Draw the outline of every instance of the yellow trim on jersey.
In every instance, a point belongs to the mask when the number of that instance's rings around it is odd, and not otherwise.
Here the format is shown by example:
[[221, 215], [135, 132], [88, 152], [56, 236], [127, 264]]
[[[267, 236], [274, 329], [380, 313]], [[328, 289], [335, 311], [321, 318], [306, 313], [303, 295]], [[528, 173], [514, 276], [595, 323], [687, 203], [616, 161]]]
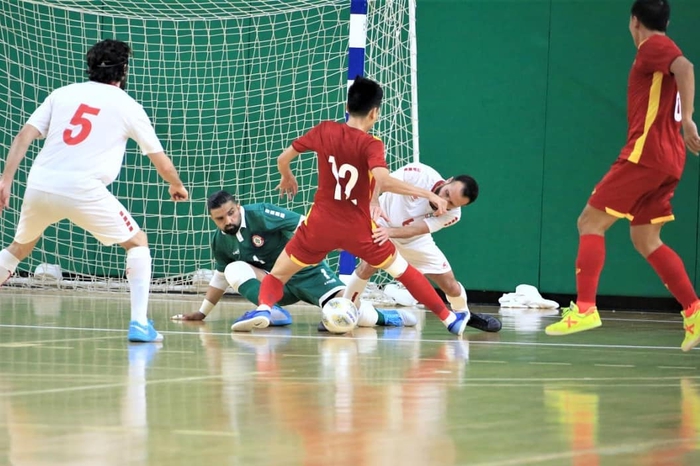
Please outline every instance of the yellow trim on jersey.
[[655, 120], [658, 113], [663, 79], [663, 73], [658, 71], [653, 73], [652, 84], [649, 93], [648, 107], [646, 114], [643, 133], [636, 141], [633, 149], [628, 158], [629, 161], [633, 163], [638, 163], [641, 157], [645, 142], [650, 128]]
[[669, 215], [667, 216], [655, 218], [650, 221], [651, 224], [656, 224], [669, 222], [675, 220], [675, 216], [673, 215]]
[[295, 263], [297, 265], [303, 267], [305, 267], [317, 265], [318, 264], [307, 264], [299, 260], [292, 255], [290, 254], [289, 256], [291, 261]]
[[625, 218], [631, 221], [632, 220], [634, 219], [634, 216], [628, 213], [622, 213], [610, 208], [606, 207], [605, 208], [605, 212], [610, 215], [619, 218]]
[[308, 226], [308, 219], [310, 216], [311, 212], [313, 208], [313, 204], [312, 204], [307, 213], [303, 221], [304, 225]]
[[391, 260], [394, 258], [394, 254], [391, 254], [389, 257], [380, 264], [378, 265], [373, 265], [369, 264], [374, 268], [379, 269], [383, 269], [386, 264]]

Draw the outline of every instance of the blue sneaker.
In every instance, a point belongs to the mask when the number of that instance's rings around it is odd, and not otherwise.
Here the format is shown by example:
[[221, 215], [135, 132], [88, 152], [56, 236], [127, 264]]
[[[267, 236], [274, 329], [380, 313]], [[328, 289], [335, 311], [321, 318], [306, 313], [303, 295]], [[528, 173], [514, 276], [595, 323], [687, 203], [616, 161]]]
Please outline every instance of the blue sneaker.
[[290, 313], [286, 310], [278, 306], [273, 306], [271, 311], [270, 326], [286, 326], [292, 324], [292, 318]]
[[155, 342], [159, 342], [163, 340], [163, 336], [154, 329], [152, 320], [148, 320], [148, 322], [145, 326], [136, 321], [131, 321], [129, 326], [128, 335], [128, 341], [133, 342], [146, 343]]
[[263, 329], [268, 327], [271, 322], [271, 316], [270, 311], [262, 310], [253, 310], [245, 313], [231, 325], [231, 331], [242, 332], [251, 332], [254, 328], [259, 329]]
[[417, 325], [417, 320], [415, 316], [411, 313], [400, 309], [394, 310], [379, 310], [378, 308], [377, 312], [383, 316], [385, 321], [384, 326], [391, 327], [413, 327]]
[[451, 333], [461, 337], [465, 329], [470, 318], [470, 312], [460, 312], [455, 314], [457, 319], [448, 326], [448, 331]]

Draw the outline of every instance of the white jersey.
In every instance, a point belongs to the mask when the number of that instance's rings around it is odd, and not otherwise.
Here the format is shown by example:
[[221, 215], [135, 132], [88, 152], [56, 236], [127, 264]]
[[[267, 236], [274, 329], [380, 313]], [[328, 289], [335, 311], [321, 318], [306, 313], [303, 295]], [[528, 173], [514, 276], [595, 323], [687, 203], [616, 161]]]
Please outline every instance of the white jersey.
[[[428, 199], [392, 193], [382, 193], [379, 199], [380, 205], [390, 221], [388, 227], [398, 227], [410, 225], [420, 221], [426, 222], [431, 234], [445, 227], [451, 226], [459, 221], [461, 216], [461, 208], [455, 208], [448, 210], [445, 214], [435, 217]], [[391, 176], [417, 187], [431, 191], [445, 182], [442, 176], [434, 169], [424, 164], [418, 163], [411, 163], [391, 173]]]
[[163, 148], [143, 107], [117, 86], [90, 81], [61, 87], [52, 92], [30, 117], [27, 123], [37, 129], [47, 139], [32, 165], [26, 187], [48, 192], [83, 199], [96, 189], [100, 191], [115, 180], [121, 169], [128, 138], [135, 139], [144, 154], [162, 152]]

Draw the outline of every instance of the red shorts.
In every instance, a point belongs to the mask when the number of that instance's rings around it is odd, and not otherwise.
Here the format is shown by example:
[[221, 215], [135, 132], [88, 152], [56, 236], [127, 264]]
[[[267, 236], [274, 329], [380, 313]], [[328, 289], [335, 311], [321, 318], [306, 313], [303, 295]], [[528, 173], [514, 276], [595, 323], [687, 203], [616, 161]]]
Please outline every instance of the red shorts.
[[632, 225], [638, 225], [664, 223], [675, 219], [672, 212], [671, 201], [678, 183], [679, 179], [654, 169], [618, 159], [604, 177], [596, 186], [588, 201], [589, 205], [616, 217], [629, 219]]
[[392, 242], [388, 241], [381, 246], [375, 243], [372, 237], [372, 222], [368, 219], [349, 219], [341, 225], [335, 225], [333, 221], [327, 221], [321, 212], [309, 212], [308, 217], [299, 227], [290, 241], [286, 245], [285, 250], [293, 262], [303, 266], [316, 264], [322, 261], [333, 250], [344, 250], [362, 259], [375, 268], [382, 268], [394, 255], [396, 250]]

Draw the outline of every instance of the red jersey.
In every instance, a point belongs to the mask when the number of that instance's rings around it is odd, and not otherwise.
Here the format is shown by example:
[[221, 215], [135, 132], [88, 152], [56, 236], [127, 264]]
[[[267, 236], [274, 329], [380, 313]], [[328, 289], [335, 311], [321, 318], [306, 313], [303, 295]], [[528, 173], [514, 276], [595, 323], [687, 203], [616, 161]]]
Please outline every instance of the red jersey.
[[318, 209], [324, 213], [324, 217], [333, 217], [345, 223], [350, 218], [358, 218], [358, 214], [370, 220], [369, 205], [375, 183], [370, 170], [379, 167], [387, 168], [384, 153], [384, 145], [380, 140], [363, 131], [338, 122], [324, 121], [293, 142], [292, 146], [297, 152], [315, 151], [318, 159], [318, 188], [314, 198], [314, 210]]
[[653, 35], [640, 45], [629, 75], [628, 88], [628, 133], [627, 142], [619, 157], [647, 167], [655, 169], [680, 179], [685, 163], [685, 146], [680, 132], [681, 120], [680, 98], [677, 89], [675, 79], [670, 70], [671, 63], [683, 53], [670, 38], [664, 35]]

